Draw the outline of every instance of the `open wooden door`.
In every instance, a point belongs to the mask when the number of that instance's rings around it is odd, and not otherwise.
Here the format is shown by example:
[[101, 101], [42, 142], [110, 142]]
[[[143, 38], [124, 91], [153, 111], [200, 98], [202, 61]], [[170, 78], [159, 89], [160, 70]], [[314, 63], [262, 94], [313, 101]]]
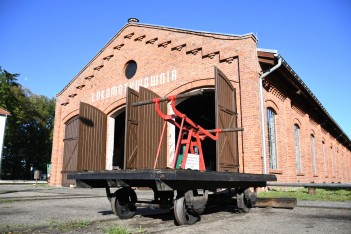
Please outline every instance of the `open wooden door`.
[[79, 121], [79, 130], [78, 153], [78, 162], [77, 171], [94, 171], [105, 170], [106, 166], [106, 142], [107, 120], [107, 116], [101, 111], [95, 107], [90, 105], [86, 103], [80, 102]]
[[65, 123], [65, 128], [64, 149], [63, 159], [62, 172], [62, 186], [66, 186], [75, 185], [77, 181], [73, 180], [68, 180], [66, 175], [70, 172], [78, 170], [77, 169], [78, 148], [79, 126], [79, 116], [76, 116], [71, 119]]
[[[155, 106], [152, 104], [136, 107], [131, 106], [134, 103], [160, 97], [157, 94], [143, 87], [140, 86], [139, 93], [132, 89], [128, 88], [127, 91], [126, 116], [125, 161], [125, 169], [153, 169], [160, 137], [162, 132], [163, 120], [157, 114], [155, 110]], [[160, 155], [157, 164], [157, 168], [166, 168], [167, 164], [167, 142], [165, 138], [161, 147]], [[167, 109], [166, 102], [160, 104], [162, 112], [166, 113]]]
[[[237, 121], [236, 98], [236, 94], [235, 89], [232, 85], [229, 80], [219, 69], [215, 67], [215, 94], [216, 128], [222, 129], [229, 128], [237, 128]], [[216, 142], [216, 170], [221, 172], [226, 171], [235, 172], [239, 172], [238, 142], [238, 136], [237, 132], [226, 132], [220, 134], [219, 138]]]
[[126, 103], [125, 138], [125, 148], [124, 165], [124, 169], [138, 169], [138, 156], [137, 158], [138, 152], [138, 115], [139, 115], [138, 111], [139, 107], [133, 107], [132, 104], [139, 101], [139, 93], [131, 88], [127, 88]]
[[[160, 138], [162, 133], [162, 129], [164, 121], [156, 112], [154, 103], [149, 105], [139, 106], [139, 127], [138, 131], [139, 141], [139, 148], [138, 155], [139, 159], [138, 169], [153, 169], [159, 143]], [[166, 131], [162, 142], [161, 149], [156, 168], [167, 168], [167, 148]], [[151, 100], [155, 98], [159, 98], [160, 96], [148, 89], [140, 86], [139, 93], [139, 101]], [[165, 102], [160, 103], [160, 108], [163, 113], [167, 113], [167, 103]]]

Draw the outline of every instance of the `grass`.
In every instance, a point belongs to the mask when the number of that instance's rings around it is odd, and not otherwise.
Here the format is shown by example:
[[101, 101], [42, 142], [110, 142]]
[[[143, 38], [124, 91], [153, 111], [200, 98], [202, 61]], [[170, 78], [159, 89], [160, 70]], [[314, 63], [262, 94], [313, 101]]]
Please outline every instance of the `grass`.
[[339, 190], [331, 189], [316, 189], [316, 193], [314, 195], [310, 194], [308, 194], [308, 189], [306, 188], [294, 189], [287, 189], [276, 188], [272, 189], [267, 192], [260, 192], [258, 195], [259, 198], [276, 198], [280, 197], [289, 198], [295, 198], [299, 200], [323, 201], [338, 201], [342, 202], [347, 201], [351, 201], [351, 190], [347, 190], [337, 189]]
[[55, 221], [50, 221], [49, 223], [52, 229], [57, 229], [61, 231], [66, 232], [71, 230], [82, 229], [87, 227], [91, 225], [92, 225], [92, 223], [91, 221], [83, 220], [74, 220], [76, 221], [71, 221], [67, 223], [63, 223]]
[[[91, 221], [81, 220], [72, 221], [67, 223], [63, 223], [52, 220], [53, 221], [49, 221], [49, 230], [59, 230], [60, 233], [62, 233], [74, 230], [83, 229], [88, 227], [93, 224]], [[7, 225], [5, 226], [0, 226], [0, 233], [9, 233], [7, 234], [14, 233], [31, 233], [35, 232], [33, 230], [43, 229], [44, 230], [47, 228], [39, 225]]]
[[0, 199], [0, 204], [12, 203], [20, 201], [21, 200], [16, 199], [18, 200], [14, 199]]
[[82, 221], [72, 221], [68, 223], [59, 224], [57, 228], [62, 231], [66, 232], [67, 231], [85, 228], [91, 225], [92, 223], [92, 222], [84, 220], [80, 220]]
[[111, 226], [105, 229], [105, 234], [125, 234], [142, 233], [146, 233], [146, 230], [140, 226], [139, 228], [133, 230], [127, 227], [124, 227], [116, 225], [117, 226]]
[[47, 183], [36, 183], [35, 186], [38, 187], [49, 187], [49, 184]]
[[30, 233], [34, 232], [32, 230], [36, 228], [39, 225], [27, 225], [21, 224], [23, 225], [10, 225], [0, 226], [0, 233], [5, 234], [12, 234], [17, 233], [15, 234], [26, 233]]

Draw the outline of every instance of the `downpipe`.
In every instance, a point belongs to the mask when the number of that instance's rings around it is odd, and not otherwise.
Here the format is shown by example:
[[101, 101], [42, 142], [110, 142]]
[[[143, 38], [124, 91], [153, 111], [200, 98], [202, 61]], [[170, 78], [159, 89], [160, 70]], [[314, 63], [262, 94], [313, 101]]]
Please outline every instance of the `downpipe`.
[[261, 127], [262, 141], [263, 161], [263, 174], [267, 174], [267, 164], [266, 141], [266, 133], [265, 129], [264, 112], [264, 106], [263, 87], [263, 79], [270, 74], [280, 67], [282, 63], [282, 59], [280, 55], [278, 54], [273, 55], [278, 58], [278, 63], [273, 67], [267, 71], [262, 74], [259, 78], [259, 88], [260, 96], [261, 116]]

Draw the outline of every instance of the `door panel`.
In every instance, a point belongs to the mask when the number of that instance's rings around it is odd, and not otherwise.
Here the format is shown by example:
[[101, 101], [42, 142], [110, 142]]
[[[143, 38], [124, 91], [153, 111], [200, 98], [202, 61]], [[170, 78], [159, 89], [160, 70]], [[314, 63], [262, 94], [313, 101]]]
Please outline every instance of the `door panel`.
[[[154, 163], [156, 156], [159, 142], [162, 132], [163, 125], [164, 121], [156, 112], [154, 103], [149, 105], [139, 106], [139, 127], [138, 131], [139, 141], [139, 149], [138, 154], [139, 160], [138, 169], [150, 169], [154, 167]], [[166, 136], [167, 134], [166, 131], [162, 142], [161, 149], [156, 168], [167, 168], [167, 143]], [[139, 101], [151, 100], [155, 98], [159, 98], [159, 95], [144, 87], [140, 87], [139, 94], [140, 92]], [[166, 102], [160, 103], [160, 108], [163, 113], [167, 113], [167, 106]]]
[[64, 149], [63, 161], [62, 172], [62, 186], [67, 186], [74, 185], [76, 184], [75, 180], [68, 180], [67, 178], [67, 174], [72, 171], [76, 171], [77, 169], [78, 144], [79, 124], [79, 120], [78, 115], [67, 122], [65, 128]]
[[[219, 69], [215, 67], [215, 86], [216, 120], [216, 128], [222, 129], [229, 128], [237, 128], [237, 119], [236, 100], [236, 96], [235, 89], [232, 85], [228, 79]], [[220, 134], [219, 138], [216, 142], [217, 171], [224, 171], [239, 172], [238, 144], [238, 132], [226, 132]]]
[[78, 153], [78, 165], [77, 170], [80, 171], [82, 170], [87, 171], [94, 171], [105, 170], [106, 166], [106, 142], [107, 120], [107, 116], [101, 111], [95, 107], [90, 105], [86, 103], [80, 102], [79, 123], [79, 130]]
[[124, 165], [124, 169], [138, 169], [138, 156], [137, 158], [138, 152], [138, 111], [139, 107], [132, 107], [132, 103], [139, 101], [139, 93], [131, 88], [127, 88], [126, 105], [126, 116], [125, 125], [126, 123], [125, 130], [125, 148]]

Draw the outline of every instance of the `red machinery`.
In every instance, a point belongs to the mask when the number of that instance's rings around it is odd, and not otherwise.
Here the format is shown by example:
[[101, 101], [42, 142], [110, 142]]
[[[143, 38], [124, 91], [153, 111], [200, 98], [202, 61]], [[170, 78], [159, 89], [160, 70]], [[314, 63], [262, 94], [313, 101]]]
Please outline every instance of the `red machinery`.
[[[206, 170], [201, 142], [203, 140], [208, 137], [216, 141], [219, 137], [219, 133], [226, 132], [243, 131], [243, 128], [223, 129], [219, 129], [207, 130], [197, 124], [184, 114], [177, 109], [175, 105], [175, 100], [203, 94], [203, 90], [199, 90], [191, 93], [170, 96], [163, 98], [156, 98], [152, 100], [135, 103], [132, 106], [139, 106], [149, 104], [155, 104], [155, 109], [157, 113], [164, 121], [162, 132], [159, 142], [157, 153], [154, 164], [154, 170], [156, 167], [165, 131], [167, 122], [172, 124], [179, 128], [179, 133], [175, 152], [175, 156], [172, 165], [172, 169], [178, 168], [185, 169], [189, 168], [204, 171]], [[170, 115], [163, 113], [160, 109], [159, 103], [165, 101], [170, 101], [174, 114]], [[182, 119], [180, 124], [175, 121], [176, 118]], [[179, 154], [181, 146], [184, 154]], [[188, 161], [189, 157], [193, 160]]]

